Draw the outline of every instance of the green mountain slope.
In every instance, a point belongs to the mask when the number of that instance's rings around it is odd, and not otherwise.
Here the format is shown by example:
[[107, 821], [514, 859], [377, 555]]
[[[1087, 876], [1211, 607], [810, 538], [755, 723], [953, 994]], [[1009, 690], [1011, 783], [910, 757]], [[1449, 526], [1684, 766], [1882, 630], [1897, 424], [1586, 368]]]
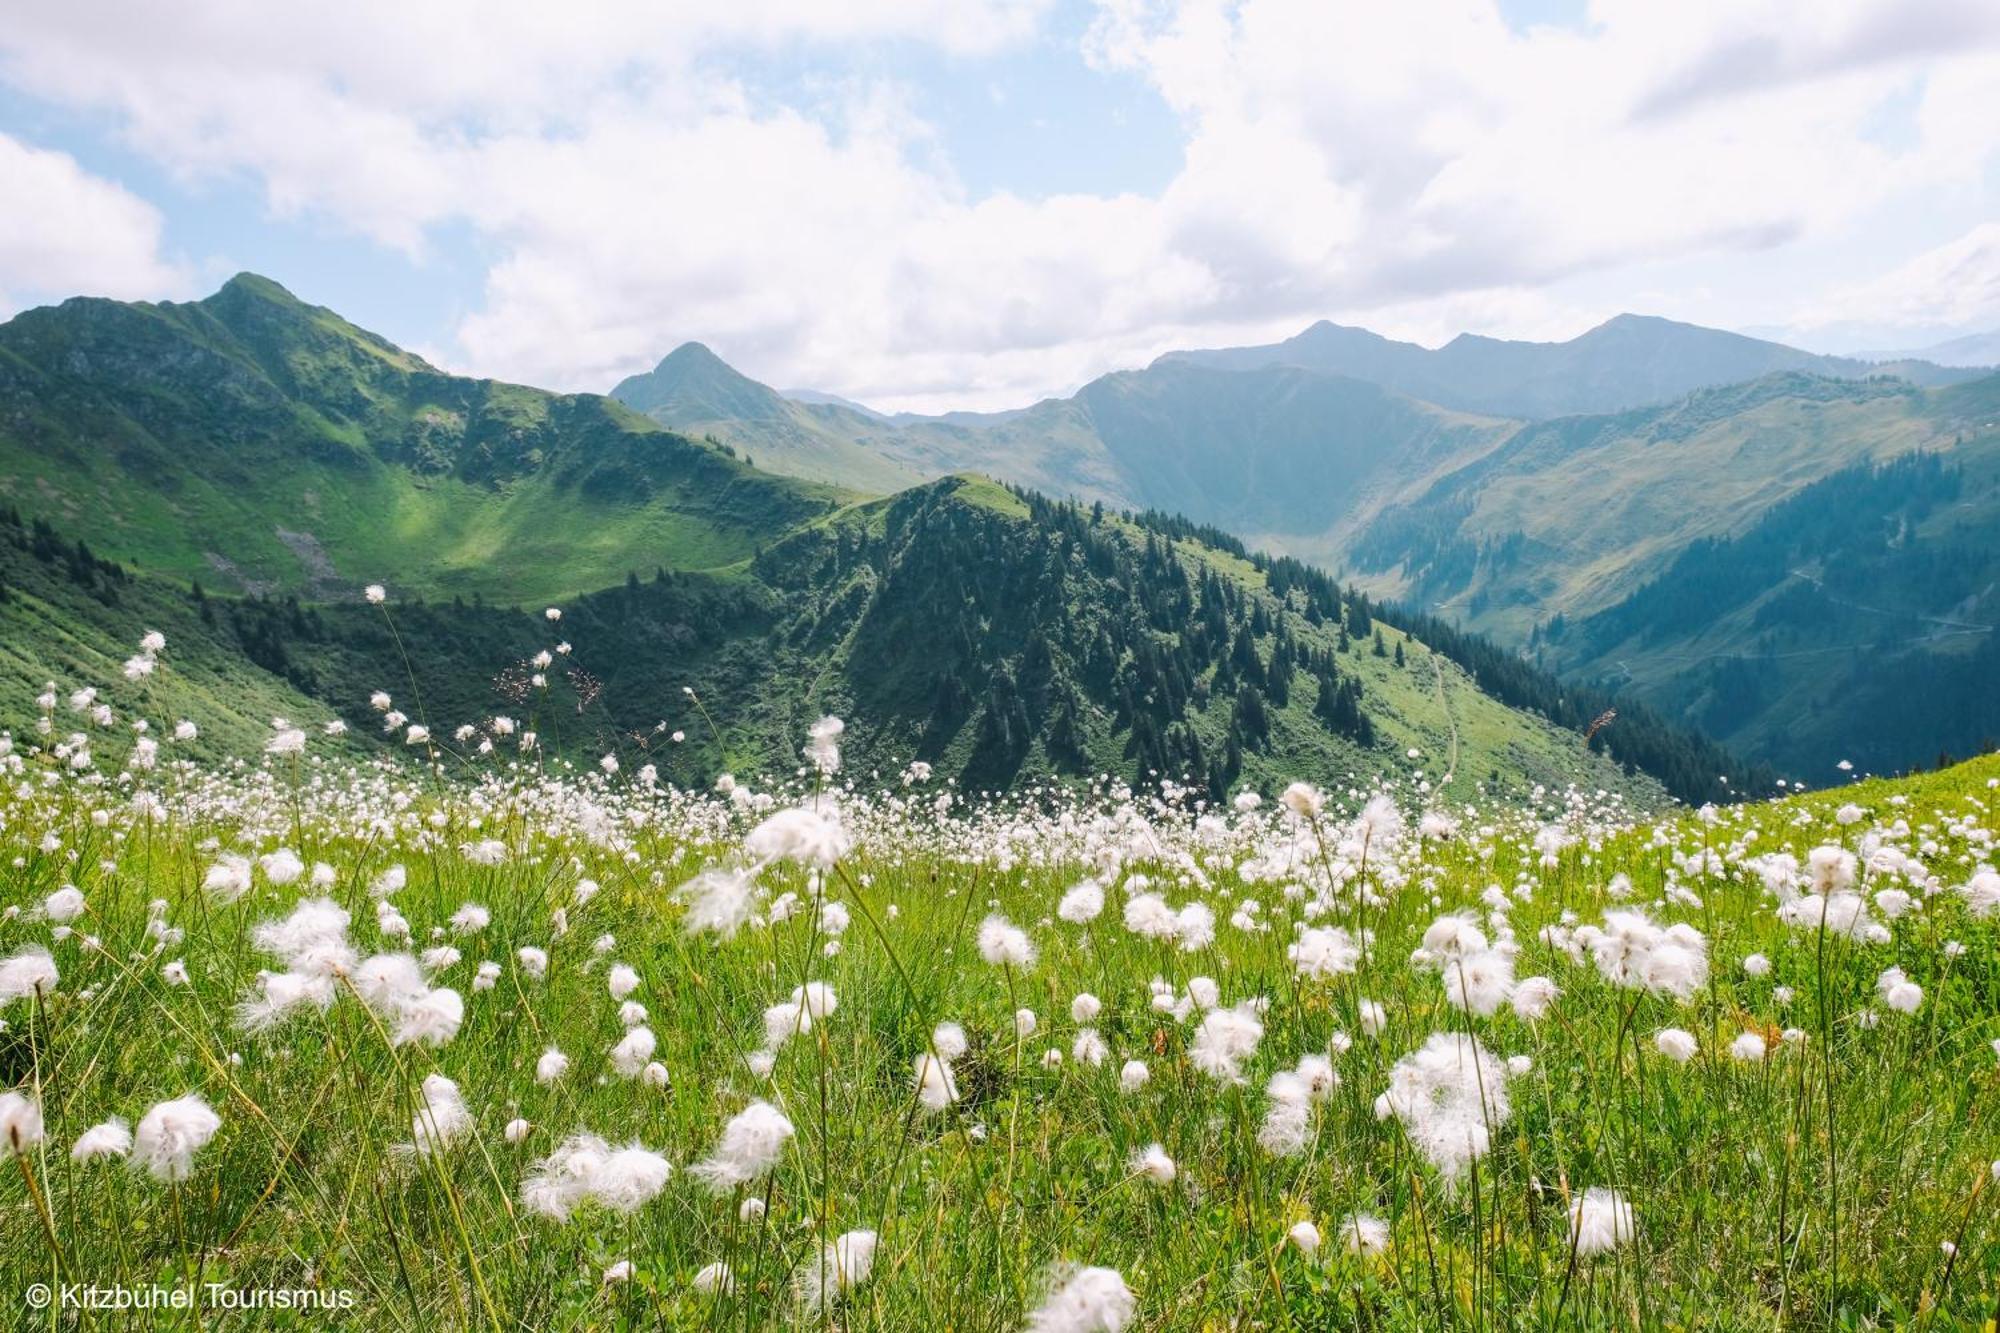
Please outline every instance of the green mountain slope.
[[1625, 687], [1740, 748], [1821, 777], [1841, 758], [1881, 772], [2000, 742], [2000, 479], [2000, 431], [1969, 437], [1948, 455], [1914, 454], [1877, 467], [1859, 465], [1808, 487], [1733, 538], [1695, 543], [1630, 597], [1588, 618], [1554, 622], [1541, 637], [1549, 660], [1570, 672]]
[[243, 274], [200, 303], [151, 305], [84, 299], [27, 312], [0, 326], [0, 497], [143, 567], [242, 590], [300, 589], [325, 597], [378, 580], [415, 590], [540, 599], [605, 585], [634, 567], [716, 568], [745, 560], [762, 543], [837, 502], [840, 493], [758, 473], [721, 449], [667, 432], [607, 397], [568, 395], [445, 374], [325, 310], [303, 305], [269, 280]]
[[[803, 727], [823, 711], [848, 716], [850, 764], [887, 770], [919, 757], [971, 789], [1010, 787], [1043, 776], [1183, 777], [1222, 795], [1242, 781], [1337, 780], [1410, 765], [1409, 749], [1456, 794], [1501, 796], [1575, 782], [1657, 802], [1660, 786], [1627, 770], [1638, 763], [1668, 774], [1690, 799], [1707, 796], [1719, 770], [1746, 784], [1761, 780], [1689, 737], [1615, 729], [1593, 740], [1483, 692], [1472, 671], [1371, 615], [1369, 605], [1294, 564], [1254, 561], [1172, 524], [1142, 525], [1008, 491], [988, 481], [952, 478], [814, 520], [735, 573], [666, 572], [567, 601], [559, 625], [536, 613], [468, 602], [393, 600], [385, 607], [197, 593], [161, 575], [110, 572], [56, 533], [0, 514], [0, 719], [27, 735], [42, 682], [98, 686], [123, 715], [189, 716], [240, 751], [268, 734], [268, 716], [349, 721], [352, 744], [407, 748], [377, 727], [368, 696], [381, 689], [455, 753], [454, 728], [504, 713], [539, 733], [550, 751], [587, 763], [608, 752], [681, 782], [707, 782], [717, 771], [784, 771], [796, 766]], [[153, 677], [125, 683], [117, 668], [149, 628], [165, 631], [170, 645]]]
[[1465, 412], [1533, 419], [1614, 412], [1676, 400], [1693, 392], [1789, 371], [1849, 379], [1891, 374], [1925, 386], [1958, 382], [1976, 373], [1912, 360], [1883, 363], [1817, 355], [1772, 342], [1659, 318], [1624, 314], [1563, 343], [1532, 343], [1463, 334], [1437, 350], [1322, 321], [1284, 342], [1264, 346], [1169, 353], [1162, 361], [1237, 371], [1284, 365], [1362, 379], [1422, 400]]
[[1366, 587], [1441, 610], [1476, 630], [1518, 645], [1553, 615], [1586, 616], [1622, 600], [1692, 542], [1742, 532], [1769, 508], [1835, 471], [1920, 450], [1948, 451], [2000, 420], [2000, 376], [1928, 391], [1896, 381], [1856, 382], [1784, 374], [1729, 388], [1705, 391], [1670, 406], [1608, 416], [1567, 418], [1526, 427], [1502, 446], [1377, 516], [1347, 550], [1347, 565]]

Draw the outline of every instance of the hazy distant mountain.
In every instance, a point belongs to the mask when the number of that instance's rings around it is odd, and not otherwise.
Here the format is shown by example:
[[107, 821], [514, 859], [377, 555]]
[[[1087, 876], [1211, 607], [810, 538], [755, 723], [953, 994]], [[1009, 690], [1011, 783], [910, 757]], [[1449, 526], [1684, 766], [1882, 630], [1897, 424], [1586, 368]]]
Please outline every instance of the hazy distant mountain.
[[922, 479], [921, 474], [903, 467], [884, 451], [868, 448], [857, 440], [875, 429], [880, 415], [836, 402], [808, 403], [782, 394], [738, 372], [701, 343], [689, 342], [672, 351], [651, 371], [629, 377], [613, 388], [611, 396], [660, 424], [691, 435], [709, 436], [740, 451], [768, 470], [812, 480], [831, 482], [874, 494], [890, 493]]
[[1947, 367], [1993, 368], [2000, 365], [2000, 329], [1956, 338], [1918, 349], [1903, 351], [1873, 351], [1855, 353], [1857, 359], [1880, 363], [1917, 359]]
[[1949, 383], [1967, 377], [1963, 372], [1918, 362], [1887, 364], [1818, 355], [1776, 343], [1654, 317], [1623, 314], [1567, 342], [1543, 343], [1501, 340], [1465, 333], [1436, 350], [1323, 321], [1280, 343], [1262, 346], [1167, 353], [1160, 361], [1238, 370], [1275, 365], [1290, 365], [1363, 379], [1440, 406], [1477, 413], [1533, 419], [1620, 411], [1674, 400], [1696, 390], [1746, 381], [1784, 370], [1847, 378], [1893, 374], [1919, 384]]
[[889, 415], [850, 399], [838, 395], [805, 388], [792, 388], [777, 391], [784, 397], [795, 402], [810, 405], [839, 407], [880, 420], [889, 420]]
[[1074, 395], [1010, 412], [881, 417], [832, 402], [797, 402], [742, 376], [693, 343], [668, 356], [653, 373], [628, 379], [612, 391], [619, 400], [676, 430], [711, 436], [772, 469], [868, 489], [872, 482], [978, 470], [1044, 491], [1129, 508], [1178, 512], [1287, 549], [1323, 551], [1382, 504], [1445, 467], [1461, 464], [1508, 435], [1516, 424], [1442, 409], [1364, 381], [1281, 364], [1234, 371], [1175, 361], [1100, 377]]

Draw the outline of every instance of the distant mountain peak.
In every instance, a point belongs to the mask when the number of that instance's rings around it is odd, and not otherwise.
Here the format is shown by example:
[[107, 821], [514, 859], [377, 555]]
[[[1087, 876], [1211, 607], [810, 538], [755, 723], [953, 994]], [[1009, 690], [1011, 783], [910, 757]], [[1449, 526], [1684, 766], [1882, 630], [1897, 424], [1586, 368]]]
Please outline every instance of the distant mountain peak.
[[208, 300], [217, 301], [227, 297], [249, 297], [297, 306], [305, 305], [295, 294], [275, 280], [245, 269], [237, 273], [225, 282]]
[[694, 368], [723, 370], [733, 374], [737, 373], [706, 344], [697, 340], [689, 340], [680, 344], [659, 361], [655, 368], [655, 373], [673, 370], [683, 373]]
[[[1398, 393], [1457, 411], [1530, 420], [1616, 412], [1672, 402], [1698, 390], [1749, 381], [1784, 370], [1852, 379], [1870, 373], [1862, 362], [1818, 355], [1778, 343], [1653, 315], [1623, 312], [1574, 337], [1560, 341], [1526, 341], [1462, 333], [1435, 349], [1321, 321], [1285, 341], [1268, 345], [1166, 353], [1158, 362], [1240, 371], [1283, 365], [1366, 380]], [[1965, 378], [1965, 373], [1915, 362], [1897, 365], [1896, 374], [1918, 385], [1937, 385]]]
[[737, 371], [705, 344], [691, 340], [682, 343], [659, 361], [653, 370], [626, 378], [610, 394], [645, 415], [662, 411], [681, 421], [763, 420], [783, 415], [785, 402], [775, 391]]

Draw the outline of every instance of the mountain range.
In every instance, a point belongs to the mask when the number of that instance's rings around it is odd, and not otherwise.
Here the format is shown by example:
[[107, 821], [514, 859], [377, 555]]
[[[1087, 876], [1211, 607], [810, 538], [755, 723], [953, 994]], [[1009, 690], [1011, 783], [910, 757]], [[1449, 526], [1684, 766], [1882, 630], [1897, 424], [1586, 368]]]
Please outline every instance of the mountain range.
[[[1520, 343], [1466, 335], [1434, 350], [1323, 322], [1271, 346], [1176, 352], [1013, 412], [886, 416], [844, 403], [776, 393], [744, 377], [703, 348], [684, 347], [612, 394], [657, 421], [732, 445], [771, 469], [868, 490], [965, 469], [1127, 510], [1181, 513], [1330, 570], [1379, 598], [1408, 605], [1526, 652], [1580, 681], [1624, 687], [1760, 756], [1819, 771], [1859, 742], [1861, 685], [1842, 663], [1856, 639], [1853, 626], [1801, 623], [1795, 643], [1654, 632], [1646, 645], [1558, 646], [1543, 630], [1583, 622], [1632, 598], [1699, 544], [1734, 540], [1820, 481], [1912, 456], [1985, 450], [2000, 417], [2000, 377], [1988, 368], [1822, 356], [1756, 338], [1626, 314], [1565, 343]], [[1893, 768], [1987, 742], [1996, 729], [1966, 713], [1872, 739], [1865, 754], [1880, 767]], [[1918, 635], [1893, 670], [1949, 668], [1996, 620], [1978, 605], [1960, 608], [1967, 630], [1941, 640]], [[1718, 653], [1741, 659], [1734, 676], [1769, 675], [1755, 708], [1716, 709], [1711, 691], [1669, 664], [1708, 673]], [[1897, 600], [1942, 615], [1949, 582], [1905, 589]], [[1999, 533], [1979, 508], [1958, 544]], [[1918, 528], [1910, 539], [1926, 547], [1934, 529]], [[848, 468], [858, 452], [875, 474]]]
[[[794, 767], [805, 723], [824, 711], [851, 717], [851, 762], [867, 771], [921, 758], [967, 788], [1000, 789], [1061, 776], [1184, 777], [1222, 797], [1240, 781], [1341, 780], [1418, 761], [1469, 797], [1580, 783], [1622, 790], [1641, 803], [1754, 789], [1770, 776], [1628, 702], [1613, 727], [1582, 735], [1614, 699], [1555, 679], [1475, 637], [1383, 606], [1296, 559], [1259, 555], [1223, 531], [1157, 512], [1122, 513], [956, 473], [893, 490], [828, 469], [841, 485], [768, 471], [769, 451], [720, 434], [745, 421], [784, 435], [786, 399], [685, 348], [667, 382], [626, 387], [629, 403], [710, 416], [717, 433], [666, 428], [626, 401], [453, 376], [265, 280], [244, 274], [201, 302], [150, 304], [77, 299], [0, 324], [0, 714], [28, 733], [43, 683], [98, 686], [124, 710], [202, 718], [204, 746], [255, 743], [273, 717], [347, 720], [338, 748], [405, 747], [367, 706], [380, 689], [447, 748], [453, 727], [500, 711], [523, 720], [557, 757], [622, 756], [681, 781]], [[1351, 382], [1278, 366], [1301, 413], [1334, 412], [1392, 429], [1450, 459], [1491, 447], [1491, 426]], [[1189, 366], [1175, 371], [1176, 399], [1144, 374], [1100, 392], [1104, 418], [1126, 397], [1155, 419], [1202, 410], [1213, 423], [1257, 413], [1267, 380]], [[1363, 485], [1382, 468], [1365, 451], [1314, 461], [1311, 435], [1276, 439], [1281, 413], [1266, 411], [1268, 447], [1328, 485]], [[158, 670], [121, 682], [120, 665], [149, 628], [168, 636]], [[793, 446], [855, 460], [866, 439], [804, 435]], [[1151, 436], [1110, 429], [1106, 457], [1138, 459]], [[1190, 424], [1183, 484], [1213, 482]], [[792, 403], [826, 420], [882, 423], [851, 406]], [[359, 597], [365, 583], [388, 585], [381, 607]]]
[[1918, 349], [1898, 351], [1878, 351], [1855, 353], [1856, 359], [1882, 363], [1919, 360], [1947, 367], [1988, 368], [2000, 367], [2000, 329], [1953, 338]]

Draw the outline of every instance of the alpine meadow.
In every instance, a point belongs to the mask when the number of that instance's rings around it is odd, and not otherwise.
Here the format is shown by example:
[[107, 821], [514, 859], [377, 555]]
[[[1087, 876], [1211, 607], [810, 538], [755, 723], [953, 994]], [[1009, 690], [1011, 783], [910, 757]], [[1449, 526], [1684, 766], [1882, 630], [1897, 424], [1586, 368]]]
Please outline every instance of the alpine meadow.
[[0, 1325], [29, 1329], [678, 1330], [1065, 1333], [2000, 1330], [2000, 132], [2000, 15], [1977, 0], [1794, 0], [1665, 8], [1607, 0], [874, 0], [310, 7], [24, 2], [0, 36], [0, 865]]

